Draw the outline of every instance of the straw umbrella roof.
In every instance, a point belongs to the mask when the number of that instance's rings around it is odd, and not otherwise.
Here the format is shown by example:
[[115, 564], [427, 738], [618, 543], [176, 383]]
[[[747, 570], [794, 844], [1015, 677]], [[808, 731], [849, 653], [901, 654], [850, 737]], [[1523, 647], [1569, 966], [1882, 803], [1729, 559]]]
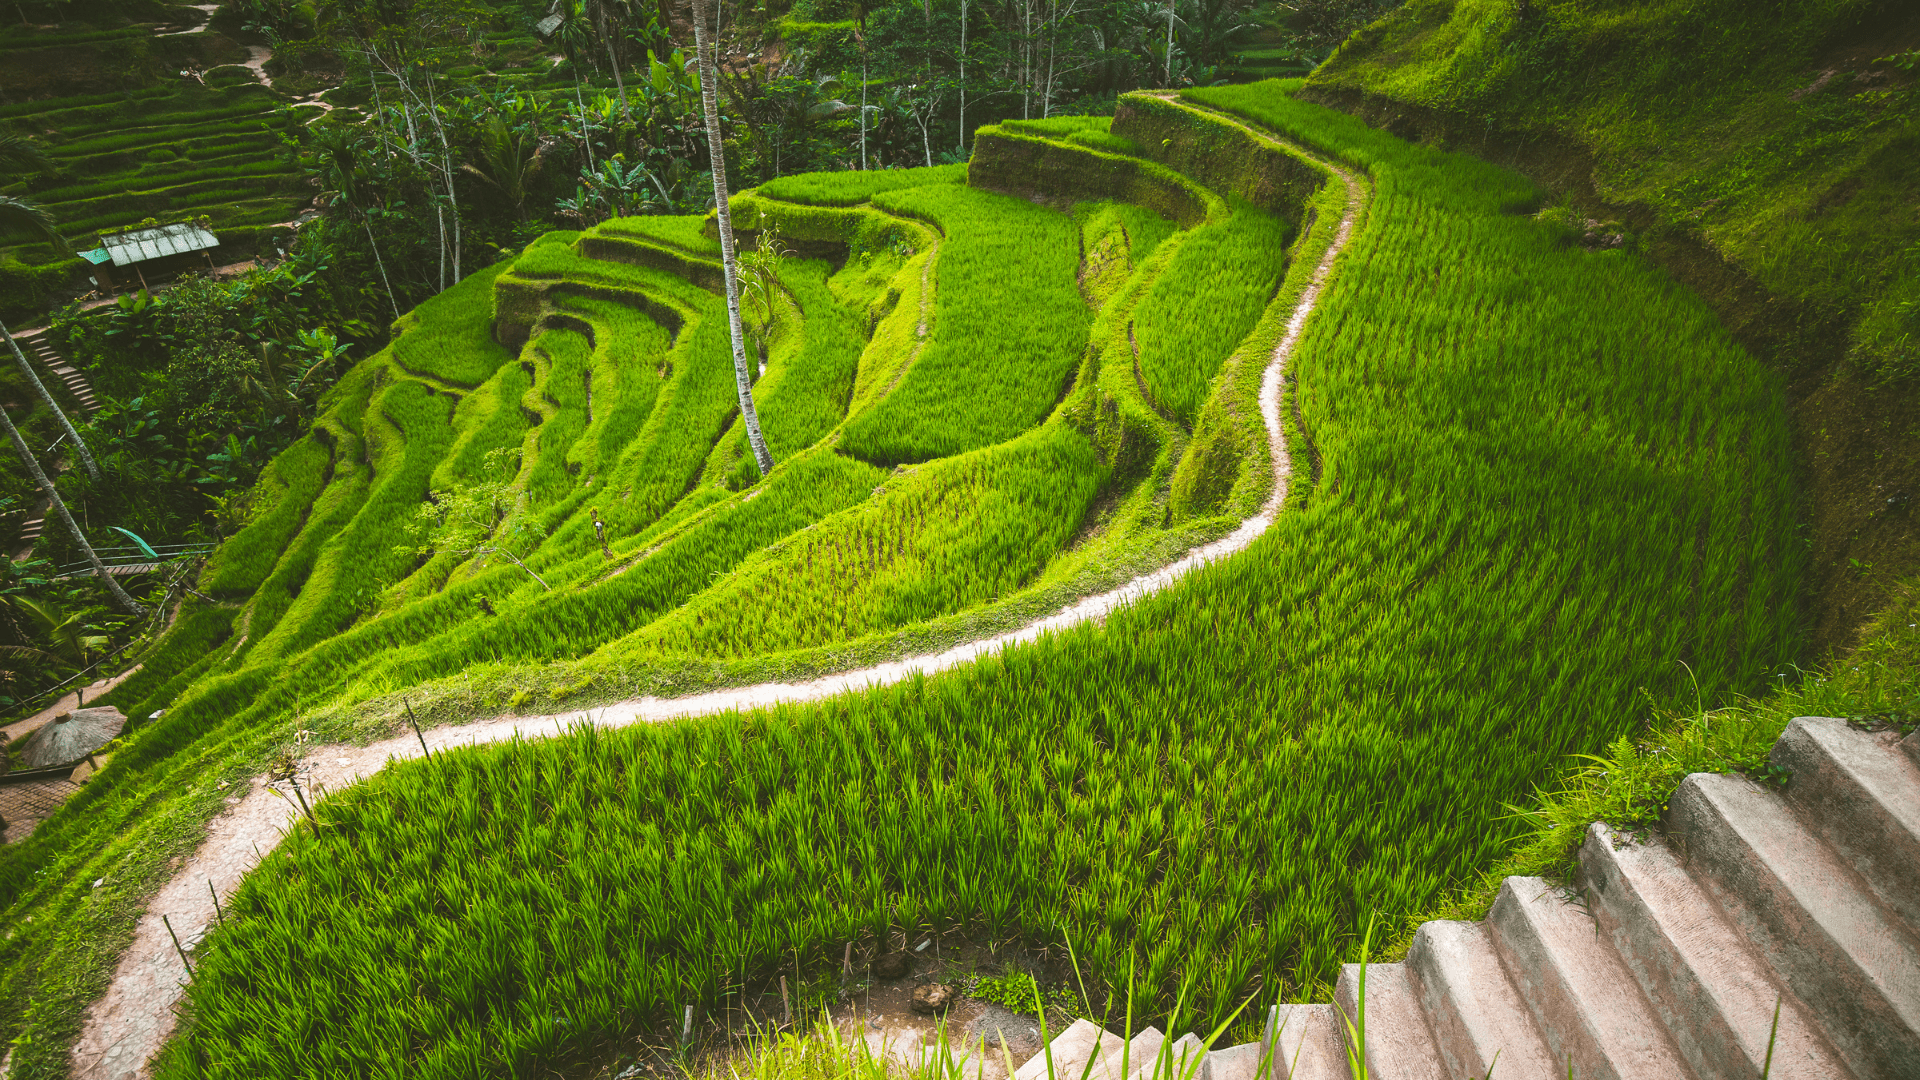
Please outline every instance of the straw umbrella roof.
[[39, 769], [73, 764], [120, 734], [128, 722], [119, 709], [111, 707], [92, 707], [61, 714], [35, 731], [23, 746], [17, 766], [22, 769]]

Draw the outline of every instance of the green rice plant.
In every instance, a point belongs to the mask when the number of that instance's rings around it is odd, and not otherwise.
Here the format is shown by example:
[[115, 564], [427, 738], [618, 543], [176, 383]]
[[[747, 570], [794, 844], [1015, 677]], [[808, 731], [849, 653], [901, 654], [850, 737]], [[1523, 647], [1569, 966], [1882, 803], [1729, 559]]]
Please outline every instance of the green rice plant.
[[347, 522], [321, 547], [297, 597], [270, 630], [257, 634], [249, 662], [266, 662], [292, 655], [347, 627], [376, 602], [379, 590], [399, 578], [405, 557], [394, 554], [392, 546], [401, 526], [423, 499], [432, 470], [451, 443], [450, 403], [417, 382], [401, 381], [377, 393], [368, 406], [362, 439], [372, 464], [372, 479], [364, 499]]
[[[1051, 944], [1068, 932], [1091, 983], [1137, 969], [1143, 998], [1230, 1023], [1254, 982], [1290, 995], [1330, 980], [1374, 913], [1416, 911], [1490, 861], [1522, 828], [1505, 806], [1573, 754], [1599, 752], [1679, 685], [1684, 658], [1709, 698], [1754, 687], [1793, 646], [1794, 515], [1778, 377], [1736, 348], [1699, 301], [1629, 253], [1574, 250], [1513, 209], [1537, 194], [1512, 173], [1399, 141], [1266, 86], [1196, 93], [1367, 172], [1372, 199], [1293, 359], [1292, 417], [1316, 449], [1319, 472], [1295, 466], [1299, 502], [1249, 548], [1107, 616], [935, 676], [809, 705], [456, 752], [394, 767], [329, 799], [247, 881], [203, 951], [170, 1074], [499, 1076], [588, 1069], [612, 1041], [677, 1029], [685, 1004], [711, 1009], [782, 971], [836, 964], [845, 940], [934, 925]], [[543, 513], [550, 535], [530, 557], [552, 593], [510, 567], [477, 568], [380, 610], [367, 605], [412, 567], [380, 553], [469, 432], [518, 399], [502, 365], [489, 407], [461, 413], [382, 357], [347, 376], [321, 424], [337, 465], [310, 515], [224, 645], [108, 768], [27, 844], [0, 851], [0, 896], [16, 914], [85, 914], [89, 883], [211, 764], [248, 761], [297, 725], [369, 723], [394, 690], [435, 694], [448, 716], [491, 714], [565, 678], [614, 700], [674, 663], [734, 674], [817, 641], [871, 642], [888, 627], [990, 602], [1046, 573], [1115, 472], [1101, 416], [1133, 380], [1124, 320], [1198, 232], [1166, 236], [1109, 294], [1095, 325], [1077, 281], [1080, 241], [1099, 208], [1073, 216], [942, 184], [882, 192], [856, 210], [741, 200], [836, 242], [922, 215], [947, 231], [938, 252], [874, 254], [878, 283], [851, 257], [823, 291], [906, 350], [863, 357], [842, 439], [796, 452], [747, 493], [699, 482], [734, 408], [725, 327], [712, 292], [547, 243], [497, 280], [530, 328], [594, 343], [577, 370], [597, 370], [617, 305], [659, 320], [662, 379], [643, 424]], [[929, 370], [946, 382], [922, 401], [970, 417], [1011, 401], [1029, 417], [1004, 436], [891, 475], [842, 449]], [[1005, 341], [1068, 340], [1057, 378], [1005, 371]], [[925, 351], [914, 353], [922, 271], [934, 290]], [[899, 412], [888, 435], [938, 433], [942, 419]], [[1125, 489], [1143, 523], [1163, 498], [1157, 482]], [[611, 560], [594, 541], [592, 510], [612, 527]], [[47, 1032], [1, 1014], [0, 1034]], [[1086, 377], [1052, 408], [1071, 370]]]
[[268, 465], [254, 489], [254, 499], [270, 499], [272, 504], [217, 549], [209, 559], [199, 582], [201, 590], [216, 595], [248, 594], [258, 587], [272, 570], [296, 532], [300, 530], [321, 489], [325, 487], [333, 463], [330, 451], [319, 439], [311, 436], [294, 442]]
[[526, 352], [540, 357], [535, 384], [523, 399], [525, 406], [546, 414], [542, 423], [527, 437], [530, 445], [522, 482], [532, 504], [537, 507], [555, 502], [572, 491], [574, 480], [568, 457], [574, 443], [587, 426], [587, 403], [592, 356], [591, 342], [578, 333], [552, 329], [530, 343]]
[[530, 423], [520, 403], [533, 386], [533, 377], [522, 364], [502, 364], [484, 383], [463, 398], [455, 408], [453, 426], [459, 434], [452, 448], [433, 473], [431, 487], [447, 488], [478, 479], [482, 473], [485, 455], [501, 446], [521, 446]]
[[454, 285], [423, 303], [401, 321], [402, 329], [392, 346], [393, 359], [403, 370], [434, 376], [460, 388], [478, 386], [511, 357], [494, 339], [492, 329], [494, 279], [508, 267], [504, 262], [473, 272]]
[[[134, 182], [141, 183], [149, 181], [164, 182], [162, 186], [146, 188], [146, 192], [162, 192], [192, 184], [214, 180], [251, 179], [289, 174], [290, 170], [254, 159], [250, 160], [248, 155], [239, 155], [239, 163], [157, 174], [142, 173]], [[52, 189], [34, 194], [37, 200], [48, 206], [63, 205], [109, 193], [128, 191], [128, 179], [100, 181]]]
[[966, 177], [966, 166], [959, 164], [912, 169], [806, 173], [774, 179], [754, 189], [754, 193], [769, 199], [828, 207], [847, 207], [870, 201], [883, 192], [930, 186], [963, 184]]
[[1271, 299], [1285, 269], [1289, 229], [1284, 220], [1236, 199], [1230, 217], [1192, 229], [1134, 313], [1135, 326], [1129, 345], [1135, 353], [1141, 377], [1154, 402], [1190, 430], [1210, 392], [1212, 380], [1227, 357], [1251, 329]]
[[94, 699], [94, 704], [119, 705], [136, 724], [153, 711], [140, 712], [137, 707], [150, 699], [171, 700], [191, 679], [181, 679], [212, 654], [212, 650], [230, 636], [236, 613], [233, 609], [212, 606], [190, 599], [184, 603], [174, 626], [162, 646], [146, 654], [139, 669], [106, 694]]
[[1107, 200], [1075, 204], [1072, 215], [1080, 227], [1082, 256], [1081, 291], [1095, 309], [1104, 308], [1115, 290], [1132, 275], [1137, 265], [1146, 262], [1161, 243], [1176, 231], [1175, 223], [1148, 209], [1125, 202]]
[[511, 263], [511, 272], [518, 277], [532, 279], [557, 279], [588, 284], [604, 284], [618, 288], [632, 288], [657, 293], [684, 305], [702, 306], [712, 298], [704, 289], [682, 278], [661, 270], [592, 258], [582, 255], [566, 243], [549, 242], [532, 245]]
[[674, 653], [744, 657], [857, 638], [877, 630], [919, 622], [1011, 594], [1032, 580], [1074, 532], [1106, 476], [1088, 441], [1069, 427], [1050, 425], [1005, 444], [922, 466], [875, 492], [873, 498], [828, 519], [788, 543], [767, 547], [726, 579], [641, 633], [631, 644]]
[[719, 242], [705, 233], [706, 217], [693, 215], [614, 217], [595, 227], [597, 231], [618, 235], [635, 237], [653, 241], [692, 253], [717, 259], [720, 253]]
[[0, 105], [0, 121], [23, 116], [33, 116], [58, 123], [60, 118], [68, 111], [93, 106], [104, 105], [113, 108], [124, 108], [127, 102], [173, 97], [179, 89], [172, 86], [157, 86], [122, 92], [72, 96]]
[[1071, 218], [1019, 199], [955, 185], [883, 191], [874, 198], [882, 208], [938, 221], [946, 235], [938, 258], [933, 337], [884, 399], [849, 422], [842, 443], [846, 451], [885, 464], [924, 461], [1003, 441], [1038, 423], [1060, 398], [1085, 346], [1089, 315], [1077, 289], [1078, 246]]
[[571, 469], [591, 477], [617, 460], [619, 453], [635, 439], [651, 413], [658, 398], [671, 339], [666, 330], [640, 310], [612, 301], [590, 298], [562, 297], [557, 303], [561, 310], [579, 313], [594, 331], [594, 361], [588, 389], [586, 437], [577, 441], [569, 457]]
[[[65, 46], [147, 36], [151, 32], [147, 27], [135, 26], [116, 29], [59, 33], [33, 33], [0, 39], [0, 51], [17, 52], [55, 46]], [[11, 62], [24, 63], [33, 62], [23, 57], [17, 57]]]
[[1109, 116], [1063, 116], [1032, 120], [1011, 120], [1002, 122], [1000, 126], [1008, 130], [1056, 139], [1112, 153], [1141, 156], [1141, 147], [1131, 139], [1111, 133], [1110, 128], [1113, 118]]
[[67, 139], [50, 147], [49, 155], [57, 161], [73, 156], [90, 155], [112, 150], [175, 144], [184, 139], [222, 135], [249, 134], [262, 129], [274, 116], [271, 98], [257, 102], [155, 117], [152, 126], [131, 129], [104, 120], [96, 125], [85, 125], [92, 131], [69, 131]]
[[[856, 315], [834, 300], [827, 283], [830, 266], [818, 260], [787, 260], [781, 263], [774, 290], [780, 315], [775, 330], [780, 335], [765, 373], [755, 385], [754, 396], [769, 447], [776, 461], [792, 456], [826, 436], [844, 418], [864, 345]], [[758, 468], [746, 452], [744, 427], [736, 423], [718, 448], [733, 464], [727, 482], [737, 490], [759, 480]]]

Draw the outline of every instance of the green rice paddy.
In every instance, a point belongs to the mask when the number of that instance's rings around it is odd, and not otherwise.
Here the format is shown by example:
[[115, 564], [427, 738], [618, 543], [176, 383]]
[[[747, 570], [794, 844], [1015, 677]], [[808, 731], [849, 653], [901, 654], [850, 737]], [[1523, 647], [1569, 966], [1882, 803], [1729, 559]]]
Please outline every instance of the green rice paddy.
[[[1601, 748], [1640, 717], [1639, 692], [1751, 690], [1793, 648], [1794, 516], [1779, 379], [1736, 347], [1700, 301], [1631, 253], [1571, 248], [1526, 215], [1540, 195], [1511, 172], [1393, 139], [1268, 83], [1190, 92], [1179, 121], [1205, 131], [1232, 115], [1355, 171], [1363, 210], [1290, 367], [1287, 420], [1298, 446], [1288, 510], [1251, 547], [1109, 617], [947, 673], [822, 703], [461, 751], [398, 765], [327, 799], [249, 876], [197, 957], [189, 1020], [161, 1076], [506, 1076], [591, 1068], [615, 1041], [677, 1027], [684, 1006], [715, 1010], [793, 966], [837, 964], [844, 941], [922, 927], [1074, 945], [1091, 990], [1186, 1001], [1217, 1022], [1250, 994], [1303, 996], [1331, 978], [1372, 915], [1414, 912], [1491, 860], [1515, 828], [1504, 810], [1571, 753]], [[0, 862], [0, 889], [22, 914], [71, 909], [141, 829], [157, 792], [198, 791], [306, 727], [339, 734], [393, 721], [403, 692], [441, 719], [600, 704], [656, 689], [810, 672], [888, 655], [1101, 587], [1116, 572], [1229, 530], [1250, 507], [1227, 498], [1182, 517], [1176, 489], [1211, 415], [1239, 410], [1348, 200], [1347, 184], [1317, 164], [1325, 187], [1308, 204], [1255, 208], [1220, 195], [1190, 229], [1101, 194], [1046, 205], [965, 185], [956, 169], [784, 178], [739, 201], [739, 223], [820, 245], [787, 262], [757, 399], [779, 462], [764, 479], [741, 460], [723, 308], [714, 293], [655, 264], [590, 257], [595, 235], [620, 233], [710, 260], [692, 222], [618, 223], [536, 244], [496, 274], [421, 306], [394, 345], [341, 379], [316, 430], [269, 469], [274, 502], [209, 564], [219, 608], [196, 601], [117, 701], [135, 716], [166, 708], [62, 814]], [[538, 535], [515, 552], [553, 588], [510, 564], [397, 548], [398, 525], [505, 449]], [[1092, 163], [1148, 141], [1082, 123], [1020, 136]], [[1264, 444], [1226, 453], [1224, 490], [1256, 490], [1272, 467]]]
[[[115, 94], [94, 94], [14, 104], [0, 110], [0, 132], [30, 135], [42, 140], [59, 173], [37, 181], [27, 193], [54, 216], [63, 235], [77, 239], [99, 229], [124, 227], [150, 217], [172, 220], [201, 215], [210, 217], [218, 234], [229, 244], [246, 244], [259, 229], [290, 220], [312, 196], [298, 184], [298, 167], [283, 159], [279, 130], [287, 118], [281, 102], [264, 88], [252, 83], [221, 89], [183, 80], [169, 85]], [[0, 244], [25, 244], [28, 255], [38, 251], [21, 236], [0, 236]], [[139, 28], [110, 34], [146, 34]]]

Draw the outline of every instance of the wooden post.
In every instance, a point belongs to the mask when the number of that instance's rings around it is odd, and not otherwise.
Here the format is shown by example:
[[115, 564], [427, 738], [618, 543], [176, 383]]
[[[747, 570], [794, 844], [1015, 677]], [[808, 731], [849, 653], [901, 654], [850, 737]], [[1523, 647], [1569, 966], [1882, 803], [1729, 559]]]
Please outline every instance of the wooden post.
[[431, 753], [424, 741], [424, 737], [418, 725], [410, 706], [410, 702], [403, 698], [403, 706], [405, 707], [410, 724], [416, 732], [416, 736], [423, 750], [423, 755], [429, 761], [433, 760]]
[[168, 917], [163, 914], [163, 922], [175, 947], [178, 954], [181, 958], [189, 979], [191, 979], [193, 974], [190, 963], [175, 933], [172, 929]]

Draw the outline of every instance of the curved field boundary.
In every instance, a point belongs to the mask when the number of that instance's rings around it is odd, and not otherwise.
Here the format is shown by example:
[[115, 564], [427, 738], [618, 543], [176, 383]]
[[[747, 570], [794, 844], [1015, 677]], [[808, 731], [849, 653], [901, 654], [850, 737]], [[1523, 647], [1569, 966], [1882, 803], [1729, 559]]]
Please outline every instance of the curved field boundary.
[[[1291, 465], [1279, 412], [1286, 368], [1364, 208], [1367, 190], [1354, 173], [1318, 154], [1313, 156], [1346, 185], [1346, 204], [1332, 239], [1301, 294], [1263, 374], [1259, 403], [1273, 463], [1274, 488], [1262, 508], [1228, 536], [1194, 549], [1175, 562], [1012, 631], [927, 654], [799, 683], [768, 683], [669, 699], [648, 697], [611, 704], [593, 712], [505, 718], [434, 728], [424, 742], [434, 751], [519, 738], [556, 736], [578, 721], [613, 727], [828, 698], [940, 672], [1056, 631], [1100, 620], [1118, 607], [1164, 589], [1198, 567], [1242, 551], [1271, 526], [1286, 501]], [[189, 952], [205, 935], [216, 916], [213, 895], [236, 890], [243, 876], [282, 838], [292, 804], [262, 776], [227, 800], [232, 809], [210, 822], [205, 843], [150, 900], [106, 993], [86, 1011], [82, 1033], [71, 1050], [73, 1075], [81, 1080], [117, 1080], [150, 1077], [149, 1062], [172, 1032], [186, 974], [163, 916]], [[313, 746], [301, 760], [300, 779], [309, 790], [339, 789], [380, 770], [389, 760], [417, 757], [422, 743], [409, 735], [364, 745]], [[1206, 110], [1221, 121], [1272, 138], [1239, 120]]]

